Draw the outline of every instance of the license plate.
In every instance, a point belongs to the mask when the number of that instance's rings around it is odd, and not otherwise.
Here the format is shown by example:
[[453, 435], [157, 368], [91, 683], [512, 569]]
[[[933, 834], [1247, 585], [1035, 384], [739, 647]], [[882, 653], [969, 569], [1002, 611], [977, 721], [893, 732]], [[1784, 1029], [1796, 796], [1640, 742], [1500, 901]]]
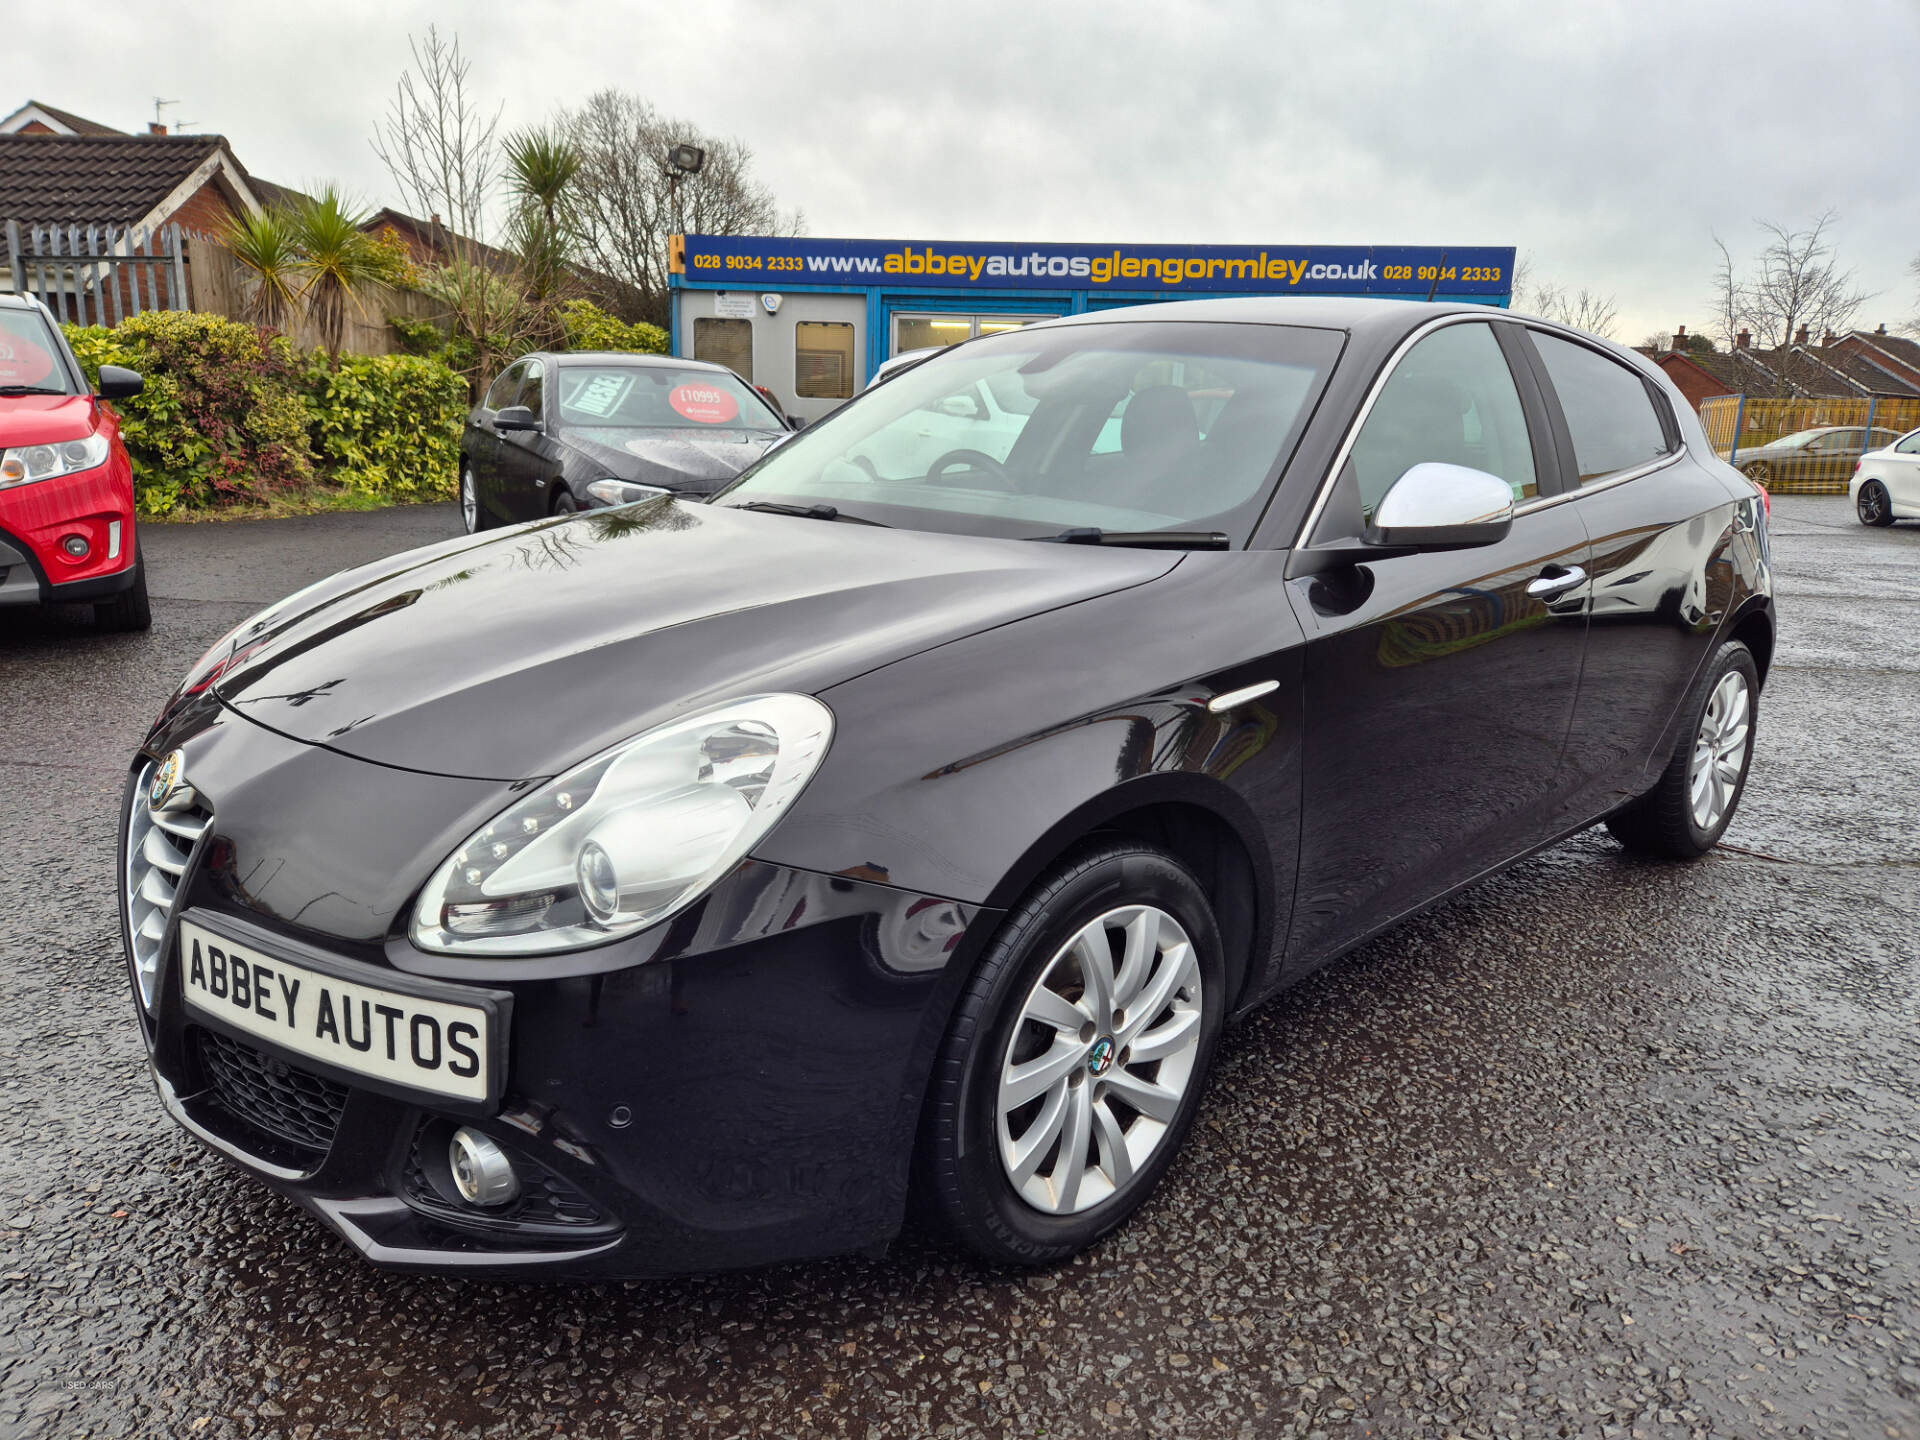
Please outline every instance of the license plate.
[[271, 1045], [277, 1051], [321, 1061], [333, 1069], [416, 1090], [468, 1101], [487, 1101], [491, 1075], [492, 1015], [485, 1009], [353, 982], [271, 955], [182, 919], [179, 929], [179, 967], [186, 1006]]

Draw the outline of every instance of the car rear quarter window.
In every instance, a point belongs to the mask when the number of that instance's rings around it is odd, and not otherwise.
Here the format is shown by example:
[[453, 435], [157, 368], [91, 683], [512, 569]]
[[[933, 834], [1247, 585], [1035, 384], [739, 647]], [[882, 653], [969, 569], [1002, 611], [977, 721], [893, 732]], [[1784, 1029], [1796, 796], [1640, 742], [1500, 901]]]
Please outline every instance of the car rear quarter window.
[[1665, 426], [1644, 380], [1636, 372], [1588, 347], [1536, 330], [1530, 336], [1552, 382], [1568, 427], [1582, 486], [1657, 460], [1673, 451]]
[[1916, 430], [1899, 441], [1893, 448], [1897, 451], [1904, 454], [1920, 454], [1920, 430]]

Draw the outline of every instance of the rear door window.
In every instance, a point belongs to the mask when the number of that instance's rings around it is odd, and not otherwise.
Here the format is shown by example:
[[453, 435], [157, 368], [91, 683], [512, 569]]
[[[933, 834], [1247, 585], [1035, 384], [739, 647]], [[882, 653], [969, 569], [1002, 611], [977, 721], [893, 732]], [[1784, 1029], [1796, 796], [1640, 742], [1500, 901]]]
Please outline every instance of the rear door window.
[[1547, 371], [1570, 433], [1581, 485], [1588, 485], [1671, 454], [1672, 447], [1653, 398], [1640, 374], [1588, 347], [1541, 331], [1527, 332]]

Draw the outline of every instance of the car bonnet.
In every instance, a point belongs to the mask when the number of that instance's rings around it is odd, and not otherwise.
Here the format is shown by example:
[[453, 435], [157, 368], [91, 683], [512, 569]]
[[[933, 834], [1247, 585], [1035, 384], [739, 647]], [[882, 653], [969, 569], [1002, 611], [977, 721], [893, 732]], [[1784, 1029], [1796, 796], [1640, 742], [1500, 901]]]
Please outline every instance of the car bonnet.
[[621, 739], [701, 707], [752, 693], [819, 690], [931, 646], [1035, 613], [1150, 581], [1179, 563], [1178, 553], [1040, 544], [774, 516], [662, 499], [623, 509], [596, 511], [420, 551], [335, 578], [283, 604], [183, 690], [212, 689], [232, 711], [285, 735], [378, 763], [450, 776], [512, 780], [551, 774]]

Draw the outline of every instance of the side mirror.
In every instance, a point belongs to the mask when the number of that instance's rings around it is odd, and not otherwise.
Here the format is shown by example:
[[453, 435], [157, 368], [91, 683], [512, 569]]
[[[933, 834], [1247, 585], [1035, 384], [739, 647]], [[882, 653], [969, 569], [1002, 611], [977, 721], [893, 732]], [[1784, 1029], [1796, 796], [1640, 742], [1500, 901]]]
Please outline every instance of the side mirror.
[[99, 372], [97, 394], [100, 399], [107, 400], [125, 399], [138, 395], [144, 390], [144, 379], [141, 374], [130, 369], [113, 365], [101, 365]]
[[1512, 489], [1507, 481], [1478, 469], [1439, 462], [1423, 462], [1410, 467], [1389, 489], [1379, 503], [1365, 537], [1367, 546], [1412, 551], [1431, 551], [1469, 548], [1498, 543], [1510, 533], [1514, 510]]
[[515, 405], [505, 407], [496, 412], [494, 419], [494, 429], [499, 432], [526, 432], [537, 431], [542, 427], [527, 406]]

